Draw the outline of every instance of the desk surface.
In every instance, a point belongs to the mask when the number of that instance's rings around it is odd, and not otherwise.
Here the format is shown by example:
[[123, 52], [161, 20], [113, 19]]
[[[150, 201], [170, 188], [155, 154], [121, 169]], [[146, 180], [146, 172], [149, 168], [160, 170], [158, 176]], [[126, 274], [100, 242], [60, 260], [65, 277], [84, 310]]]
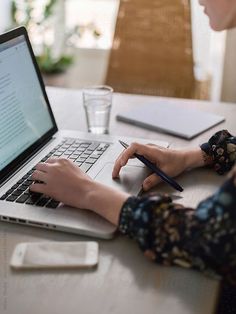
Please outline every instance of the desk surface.
[[[196, 272], [177, 268], [170, 268], [156, 265], [147, 260], [132, 241], [122, 236], [117, 236], [114, 240], [108, 241], [99, 240], [100, 250], [100, 259], [98, 267], [92, 270], [35, 271], [21, 272], [12, 271], [9, 267], [9, 262], [14, 246], [20, 242], [55, 240], [59, 241], [86, 240], [85, 237], [4, 223], [0, 223], [0, 314], [40, 314], [44, 313], [53, 314], [72, 314], [76, 313], [87, 314], [101, 313], [110, 314], [136, 313], [161, 314], [171, 313], [176, 314], [208, 314], [213, 313], [217, 298], [219, 283]], [[227, 127], [232, 133], [236, 134], [236, 127], [234, 119], [236, 112], [236, 105], [228, 104], [211, 104], [206, 102], [175, 100], [163, 98], [125, 95], [117, 94], [114, 98], [112, 114], [111, 133], [118, 135], [127, 135], [153, 139], [167, 140], [172, 147], [195, 146], [208, 139], [213, 132]], [[172, 101], [186, 106], [217, 113], [226, 116], [226, 122], [206, 132], [192, 141], [188, 141], [163, 134], [145, 130], [141, 128], [115, 121], [115, 114], [130, 106], [137, 106], [144, 103]], [[48, 88], [49, 97], [59, 128], [81, 130], [85, 130], [85, 118], [82, 106], [80, 91], [71, 91], [62, 89]], [[180, 176], [179, 183], [186, 187], [182, 199], [178, 201], [187, 205], [195, 206], [201, 199], [213, 192], [223, 179], [210, 171], [203, 169]], [[158, 188], [162, 191], [170, 191], [164, 184]]]

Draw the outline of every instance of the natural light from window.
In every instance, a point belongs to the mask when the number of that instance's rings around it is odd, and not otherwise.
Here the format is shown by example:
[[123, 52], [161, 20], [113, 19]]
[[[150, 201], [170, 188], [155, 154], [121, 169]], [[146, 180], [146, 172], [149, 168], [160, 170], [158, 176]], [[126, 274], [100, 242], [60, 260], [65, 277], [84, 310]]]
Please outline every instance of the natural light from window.
[[67, 0], [66, 7], [66, 24], [68, 28], [72, 28], [76, 25], [87, 26], [93, 24], [98, 31], [101, 35], [99, 39], [96, 39], [89, 30], [85, 31], [83, 35], [77, 44], [78, 47], [91, 48], [110, 49], [114, 33], [115, 23], [119, 5], [119, 1], [117, 0]]

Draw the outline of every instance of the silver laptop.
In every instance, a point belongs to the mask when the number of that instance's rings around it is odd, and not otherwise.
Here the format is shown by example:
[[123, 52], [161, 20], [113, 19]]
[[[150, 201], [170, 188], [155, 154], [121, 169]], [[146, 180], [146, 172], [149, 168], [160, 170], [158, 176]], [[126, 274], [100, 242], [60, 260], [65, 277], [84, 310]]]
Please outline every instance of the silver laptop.
[[[72, 131], [58, 131], [45, 89], [25, 28], [21, 27], [0, 36], [0, 220], [10, 222], [103, 238], [111, 238], [117, 228], [113, 225], [97, 215], [86, 210], [72, 208], [65, 205], [44, 195], [29, 192], [29, 186], [32, 182], [31, 175], [37, 162], [45, 162], [49, 157], [64, 158], [70, 159], [95, 180], [136, 195], [140, 191], [142, 182], [147, 175], [147, 169], [136, 160], [131, 161], [122, 171], [119, 180], [112, 180], [111, 175], [114, 162], [123, 149], [117, 141], [121, 139], [128, 143], [135, 141], [145, 142], [145, 140], [129, 138], [105, 136], [96, 136], [91, 134]], [[155, 143], [167, 147], [168, 143], [162, 142]]]

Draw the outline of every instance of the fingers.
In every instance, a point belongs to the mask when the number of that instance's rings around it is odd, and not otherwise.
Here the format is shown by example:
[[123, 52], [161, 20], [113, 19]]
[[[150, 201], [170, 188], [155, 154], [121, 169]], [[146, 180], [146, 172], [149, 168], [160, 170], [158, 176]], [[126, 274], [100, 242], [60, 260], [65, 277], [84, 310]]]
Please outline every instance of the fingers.
[[45, 164], [49, 163], [47, 164], [53, 164], [59, 162], [57, 161], [61, 159], [58, 158], [49, 158], [46, 162]]
[[113, 168], [112, 175], [113, 178], [117, 178], [119, 175], [120, 169], [124, 166], [126, 165], [122, 163], [122, 157], [124, 153], [124, 150], [118, 157], [116, 160], [115, 164]]
[[49, 166], [47, 163], [40, 163], [36, 165], [36, 170], [44, 172], [48, 172]]
[[31, 176], [32, 179], [36, 181], [41, 181], [45, 183], [47, 182], [47, 176], [48, 176], [46, 172], [41, 171], [37, 170], [35, 170], [33, 174]]
[[[123, 151], [117, 159], [114, 166], [112, 174], [113, 179], [114, 178], [118, 177], [119, 173], [121, 168], [126, 165], [129, 159], [133, 157], [135, 153], [138, 154], [151, 157], [153, 150], [153, 148], [147, 145], [145, 145], [137, 143], [132, 143], [127, 149]], [[149, 158], [150, 162], [152, 158]]]
[[143, 185], [143, 189], [144, 191], [148, 191], [149, 190], [155, 186], [159, 183], [161, 182], [161, 178], [156, 175], [157, 174], [153, 174], [149, 176], [144, 180]]
[[43, 194], [47, 194], [44, 192], [46, 192], [46, 188], [45, 184], [33, 183], [35, 184], [33, 184], [29, 187], [30, 191]]
[[[64, 159], [62, 158], [63, 159], [55, 158], [49, 158], [46, 162], [42, 163], [42, 162], [37, 164], [36, 166], [36, 170], [42, 171], [44, 172], [48, 172], [52, 166], [52, 165], [57, 163], [64, 162]], [[67, 159], [65, 161], [70, 162]]]
[[31, 178], [35, 181], [41, 181], [45, 183], [47, 182], [48, 173], [51, 167], [50, 162], [51, 164], [55, 163], [56, 159], [51, 159], [44, 163], [40, 163], [36, 165], [36, 170], [32, 173]]
[[[52, 177], [56, 175], [54, 169], [63, 166], [64, 169], [65, 163], [69, 163], [68, 159], [63, 160], [65, 159], [50, 158], [44, 163], [40, 163], [36, 165], [36, 170], [32, 173], [31, 178], [36, 182], [31, 185], [30, 187], [30, 191], [44, 194], [48, 195], [47, 191], [49, 190], [49, 187], [51, 180]], [[36, 181], [40, 181], [44, 183], [39, 183]]]

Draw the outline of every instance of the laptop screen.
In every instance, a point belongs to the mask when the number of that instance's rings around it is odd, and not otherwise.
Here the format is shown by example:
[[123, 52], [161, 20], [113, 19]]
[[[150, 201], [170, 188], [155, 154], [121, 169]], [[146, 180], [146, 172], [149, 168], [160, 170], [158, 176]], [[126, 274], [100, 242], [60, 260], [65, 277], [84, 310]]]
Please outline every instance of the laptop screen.
[[24, 34], [19, 36], [1, 44], [0, 45], [0, 171], [3, 169], [31, 146], [50, 130], [54, 127], [53, 120], [36, 72]]

